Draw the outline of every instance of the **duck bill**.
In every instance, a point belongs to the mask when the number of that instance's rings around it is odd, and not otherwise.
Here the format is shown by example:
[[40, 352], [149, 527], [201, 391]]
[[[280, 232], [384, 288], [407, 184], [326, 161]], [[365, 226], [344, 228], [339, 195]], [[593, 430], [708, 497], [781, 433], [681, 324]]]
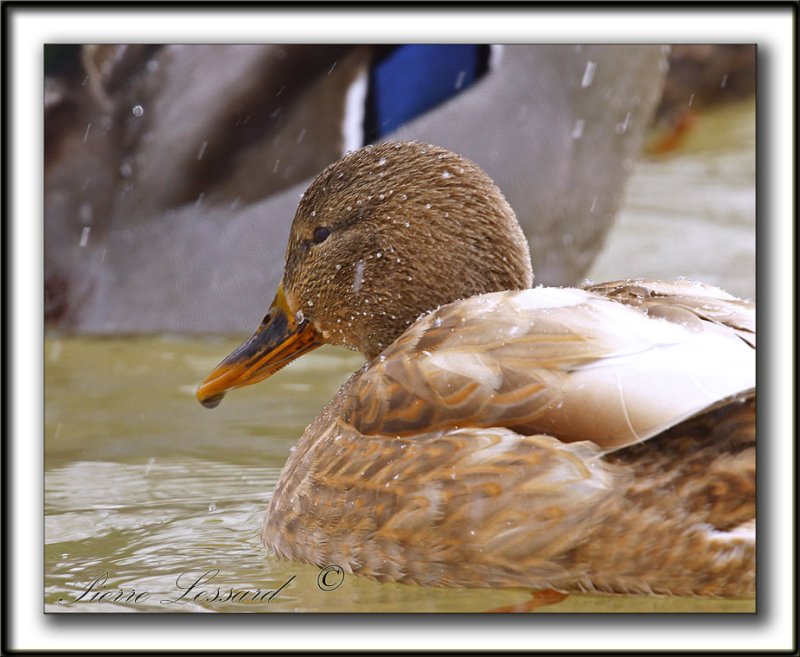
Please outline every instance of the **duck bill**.
[[227, 392], [233, 389], [254, 384], [267, 378], [296, 358], [318, 347], [323, 343], [320, 335], [308, 321], [298, 317], [288, 306], [281, 283], [266, 317], [254, 334], [227, 357], [202, 381], [195, 394], [202, 405], [208, 408], [216, 407]]

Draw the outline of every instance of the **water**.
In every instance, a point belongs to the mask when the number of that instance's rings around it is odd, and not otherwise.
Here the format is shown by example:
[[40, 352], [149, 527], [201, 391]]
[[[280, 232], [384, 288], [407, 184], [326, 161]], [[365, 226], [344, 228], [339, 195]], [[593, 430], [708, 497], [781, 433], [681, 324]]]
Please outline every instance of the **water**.
[[[213, 611], [376, 611], [484, 611], [528, 600], [525, 590], [447, 590], [378, 583], [352, 576], [321, 576], [319, 568], [275, 560], [261, 546], [259, 533], [264, 511], [288, 451], [306, 425], [363, 360], [352, 352], [326, 347], [300, 359], [268, 381], [230, 394], [214, 412], [202, 408], [193, 396], [198, 382], [238, 343], [238, 339], [163, 337], [104, 339], [51, 337], [45, 342], [45, 610], [49, 611], [135, 611], [158, 612]], [[747, 103], [704, 117], [706, 128], [676, 154], [641, 164], [632, 181], [625, 210], [591, 276], [595, 280], [628, 276], [685, 276], [718, 284], [739, 295], [754, 297], [754, 107]], [[596, 595], [572, 595], [540, 612], [589, 611], [667, 612], [754, 611], [754, 600], [707, 600]]]
[[617, 221], [607, 237], [606, 247], [595, 262], [589, 275], [594, 282], [631, 277], [659, 279], [683, 277], [719, 286], [739, 297], [755, 299], [755, 208], [755, 103], [747, 100], [700, 116], [678, 152], [657, 158], [649, 158], [639, 162], [628, 184], [626, 201]]

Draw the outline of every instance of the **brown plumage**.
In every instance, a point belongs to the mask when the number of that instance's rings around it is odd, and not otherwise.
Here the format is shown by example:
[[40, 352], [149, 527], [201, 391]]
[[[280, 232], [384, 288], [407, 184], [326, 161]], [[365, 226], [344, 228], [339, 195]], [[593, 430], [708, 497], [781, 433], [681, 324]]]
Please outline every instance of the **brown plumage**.
[[[527, 241], [517, 222], [504, 220], [515, 215], [498, 188], [475, 163], [442, 148], [417, 143], [390, 142], [367, 147], [326, 168], [313, 182], [300, 201], [289, 237], [283, 283], [290, 304], [303, 312], [322, 334], [327, 333], [326, 342], [359, 350], [369, 359], [376, 356], [421, 314], [452, 301], [494, 291], [530, 288], [533, 278]], [[314, 245], [314, 230], [323, 226], [331, 231], [331, 241]], [[505, 245], [501, 251], [487, 248], [492, 242]], [[446, 251], [447, 259], [432, 256]]]
[[197, 395], [205, 405], [215, 406], [229, 389], [263, 380], [298, 355], [324, 342], [357, 348], [372, 360], [350, 380], [305, 431], [283, 470], [264, 523], [263, 540], [278, 556], [322, 565], [331, 563], [375, 579], [437, 586], [546, 588], [688, 595], [748, 596], [754, 593], [755, 399], [754, 307], [713, 287], [689, 282], [618, 281], [584, 289], [530, 288], [531, 274], [526, 242], [503, 195], [475, 165], [443, 149], [418, 143], [389, 143], [362, 149], [323, 171], [303, 197], [291, 231], [283, 283], [261, 328], [204, 380]]

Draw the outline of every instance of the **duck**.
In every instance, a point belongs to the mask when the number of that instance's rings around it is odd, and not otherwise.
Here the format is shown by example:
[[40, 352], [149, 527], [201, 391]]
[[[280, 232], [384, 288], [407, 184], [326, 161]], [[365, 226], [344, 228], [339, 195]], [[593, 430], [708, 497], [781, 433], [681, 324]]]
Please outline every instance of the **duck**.
[[44, 287], [47, 328], [78, 334], [229, 334], [247, 331], [258, 321], [263, 290], [276, 288], [282, 273], [282, 255], [298, 198], [319, 171], [351, 150], [389, 138], [437, 143], [476, 161], [502, 188], [512, 204], [537, 262], [537, 281], [553, 285], [575, 284], [588, 271], [612, 224], [659, 99], [666, 72], [667, 54], [661, 46], [642, 44], [529, 45], [401, 44], [392, 47], [363, 44], [283, 45], [252, 44], [88, 45], [47, 48], [49, 66], [45, 85]]
[[755, 586], [755, 305], [700, 282], [625, 280], [568, 288], [535, 286], [527, 241], [502, 191], [476, 163], [445, 148], [420, 142], [396, 141], [363, 147], [322, 170], [300, 199], [290, 231], [282, 278], [271, 306], [256, 331], [204, 378], [195, 395], [204, 406], [214, 408], [229, 391], [267, 379], [298, 357], [326, 343], [360, 351], [367, 359], [304, 431], [285, 464], [268, 507], [262, 531], [265, 547], [279, 558], [339, 568], [378, 581], [440, 587], [517, 588], [655, 595], [751, 597]]

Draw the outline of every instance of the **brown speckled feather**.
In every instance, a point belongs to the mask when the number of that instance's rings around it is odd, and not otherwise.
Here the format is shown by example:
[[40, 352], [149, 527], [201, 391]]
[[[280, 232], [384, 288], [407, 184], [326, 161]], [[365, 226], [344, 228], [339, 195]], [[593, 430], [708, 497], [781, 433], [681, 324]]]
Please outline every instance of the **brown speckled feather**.
[[[564, 416], [564, 390], [586, 364], [614, 356], [629, 364], [643, 354], [650, 368], [649, 342], [632, 348], [641, 337], [629, 322], [640, 320], [666, 329], [665, 334], [645, 330], [653, 343], [673, 349], [672, 328], [691, 339], [699, 333], [696, 325], [660, 326], [670, 321], [580, 290], [558, 290], [538, 300], [532, 290], [488, 295], [443, 307], [417, 322], [383, 354], [355, 375], [305, 434], [287, 464], [264, 526], [264, 542], [280, 556], [323, 564], [332, 563], [377, 579], [441, 586], [512, 586], [617, 592], [742, 596], [754, 591], [755, 402], [753, 349], [737, 335], [743, 320], [733, 329], [701, 317], [700, 326], [726, 345], [719, 359], [731, 358], [748, 376], [731, 383], [727, 372], [709, 375], [677, 365], [693, 388], [689, 407], [669, 393], [670, 377], [646, 377], [655, 411], [641, 416], [658, 419], [658, 427], [627, 448], [612, 440], [565, 442], [578, 426], [597, 425], [597, 436], [609, 435], [599, 418], [590, 414], [597, 386], [582, 386], [570, 409], [588, 413], [586, 423], [566, 417], [566, 437], [558, 424]], [[606, 321], [598, 323], [596, 305], [625, 321], [626, 337], [602, 340], [603, 332], [615, 333]], [[703, 286], [678, 300], [682, 308], [701, 302], [716, 289]], [[715, 399], [706, 398], [716, 377], [727, 381]], [[548, 437], [535, 427], [549, 412]], [[655, 392], [667, 380], [663, 398]], [[619, 395], [601, 397], [619, 402]]]
[[[405, 436], [428, 430], [446, 430], [459, 427], [508, 427], [525, 434], [548, 433], [564, 441], [591, 440], [608, 449], [649, 438], [725, 398], [755, 386], [754, 350], [738, 338], [738, 332], [692, 313], [694, 321], [688, 324], [682, 316], [711, 297], [704, 286], [678, 299], [679, 315], [653, 315], [582, 290], [542, 288], [518, 292], [489, 294], [450, 304], [421, 319], [369, 366], [343, 407], [344, 418], [362, 433]], [[670, 297], [660, 298], [659, 308], [670, 308]]]
[[643, 444], [630, 447], [607, 456], [608, 461], [632, 474], [633, 482], [619, 506], [608, 513], [608, 521], [565, 558], [577, 565], [590, 563], [589, 576], [577, 585], [588, 590], [687, 595], [746, 597], [755, 594], [755, 396], [751, 394], [682, 424]]
[[278, 555], [324, 565], [331, 563], [379, 579], [440, 586], [518, 586], [533, 583], [565, 586], [573, 577], [562, 555], [579, 545], [603, 517], [595, 512], [598, 507], [613, 508], [630, 482], [631, 474], [604, 461], [598, 446], [585, 442], [566, 444], [548, 436], [521, 436], [507, 429], [464, 429], [419, 435], [407, 439], [360, 435], [348, 426], [337, 421], [314, 440], [308, 452], [286, 465], [292, 488], [274, 500], [263, 531], [267, 543]]
[[684, 323], [690, 326], [700, 326], [702, 321], [712, 322], [735, 331], [740, 338], [755, 348], [756, 342], [755, 307], [753, 303], [735, 297], [713, 286], [697, 282], [684, 280], [670, 281], [650, 281], [638, 279], [630, 279], [588, 285], [583, 289], [606, 296], [616, 301], [640, 308], [650, 316], [663, 317], [677, 323]]

